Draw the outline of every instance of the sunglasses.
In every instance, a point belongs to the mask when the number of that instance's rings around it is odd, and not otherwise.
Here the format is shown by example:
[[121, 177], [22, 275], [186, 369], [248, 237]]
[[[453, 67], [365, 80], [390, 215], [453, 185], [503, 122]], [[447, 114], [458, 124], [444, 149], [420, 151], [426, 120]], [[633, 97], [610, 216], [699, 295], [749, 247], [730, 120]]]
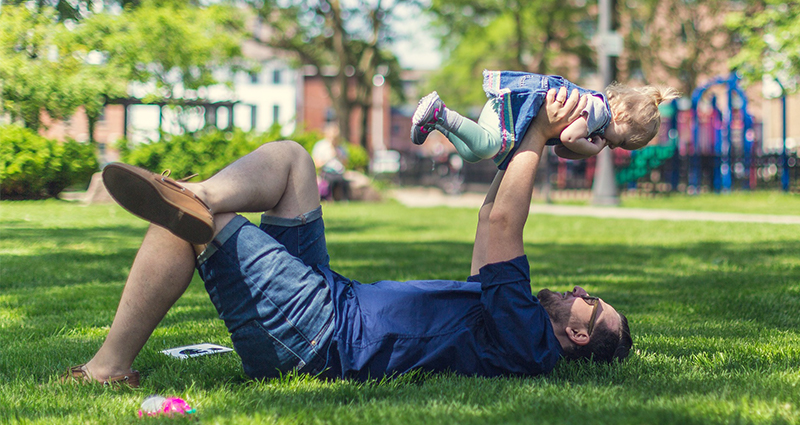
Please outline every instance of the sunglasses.
[[593, 308], [589, 324], [588, 325], [588, 334], [591, 335], [593, 331], [596, 322], [598, 311], [598, 306], [600, 305], [599, 298], [586, 295], [579, 297], [585, 302], [589, 305], [594, 307]]

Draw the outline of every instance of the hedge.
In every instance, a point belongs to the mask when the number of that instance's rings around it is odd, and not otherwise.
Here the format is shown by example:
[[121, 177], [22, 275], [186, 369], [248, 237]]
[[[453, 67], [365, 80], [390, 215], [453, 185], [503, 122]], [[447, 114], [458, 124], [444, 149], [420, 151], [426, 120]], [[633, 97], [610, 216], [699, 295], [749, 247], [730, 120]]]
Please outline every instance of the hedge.
[[[0, 196], [4, 199], [39, 199], [56, 196], [67, 187], [88, 184], [92, 174], [99, 169], [94, 145], [70, 140], [62, 142], [45, 138], [33, 131], [16, 125], [0, 126]], [[287, 139], [281, 136], [279, 126], [262, 133], [245, 132], [240, 130], [224, 131], [213, 128], [189, 134], [176, 135], [162, 134], [161, 140], [133, 145], [123, 138], [118, 144], [122, 161], [156, 172], [170, 169], [174, 178], [182, 178], [196, 173], [203, 179], [209, 178], [230, 163], [268, 142]], [[365, 169], [370, 158], [361, 146], [345, 143], [349, 156], [348, 169]], [[314, 144], [323, 137], [317, 132], [304, 132], [287, 137], [303, 145], [310, 152]]]
[[[176, 135], [162, 134], [161, 140], [133, 145], [128, 141], [123, 139], [116, 145], [120, 151], [121, 161], [156, 172], [161, 172], [167, 169], [171, 171], [171, 176], [178, 179], [197, 173], [200, 179], [207, 179], [229, 164], [254, 150], [261, 145], [272, 141], [289, 139], [297, 142], [310, 152], [314, 145], [322, 136], [315, 132], [305, 132], [286, 137], [280, 136], [280, 127], [274, 127], [263, 133], [245, 132], [238, 129], [227, 131], [212, 128], [189, 134]], [[362, 147], [347, 143], [346, 147], [350, 156], [347, 168], [356, 169], [365, 169], [369, 159], [367, 153]]]
[[45, 138], [31, 130], [17, 125], [0, 125], [0, 196], [4, 199], [39, 199], [57, 196], [61, 191], [70, 186], [88, 184], [92, 174], [99, 169], [95, 151], [95, 146], [89, 143], [80, 143], [72, 139], [62, 142]]

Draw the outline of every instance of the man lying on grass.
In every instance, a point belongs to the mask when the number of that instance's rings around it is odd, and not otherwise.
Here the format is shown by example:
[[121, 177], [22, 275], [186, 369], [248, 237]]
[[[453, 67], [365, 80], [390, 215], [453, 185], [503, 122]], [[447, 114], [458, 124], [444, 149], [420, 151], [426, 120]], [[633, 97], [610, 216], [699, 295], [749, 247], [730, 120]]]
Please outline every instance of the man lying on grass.
[[[383, 281], [366, 285], [339, 275], [330, 268], [314, 166], [303, 147], [291, 141], [267, 143], [200, 184], [183, 183], [124, 164], [110, 164], [102, 176], [112, 196], [130, 212], [152, 222], [132, 266], [114, 321], [103, 345], [88, 363], [71, 368], [65, 378], [137, 386], [140, 377], [130, 366], [156, 326], [188, 286], [196, 266], [219, 316], [224, 320], [248, 376], [255, 378], [274, 377], [291, 370], [315, 375], [363, 379], [401, 374], [412, 370], [447, 371], [474, 376], [535, 375], [550, 372], [560, 358], [591, 358], [606, 362], [626, 357], [632, 345], [626, 318], [604, 301], [590, 296], [580, 287], [562, 294], [543, 289], [535, 298], [530, 291], [530, 267], [523, 249], [523, 228], [528, 216], [535, 173], [545, 143], [580, 115], [586, 100], [562, 91], [548, 93], [545, 113], [538, 114], [508, 168], [496, 175], [480, 212], [468, 281]], [[264, 212], [260, 228], [234, 212]]]

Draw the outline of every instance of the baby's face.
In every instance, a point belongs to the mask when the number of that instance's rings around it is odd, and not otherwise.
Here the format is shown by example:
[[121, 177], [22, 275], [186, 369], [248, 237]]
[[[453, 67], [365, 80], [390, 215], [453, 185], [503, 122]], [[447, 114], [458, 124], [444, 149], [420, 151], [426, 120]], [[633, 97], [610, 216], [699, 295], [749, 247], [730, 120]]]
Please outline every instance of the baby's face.
[[605, 131], [604, 138], [606, 141], [606, 145], [611, 149], [619, 148], [630, 149], [626, 145], [632, 133], [632, 128], [628, 123], [611, 121]]

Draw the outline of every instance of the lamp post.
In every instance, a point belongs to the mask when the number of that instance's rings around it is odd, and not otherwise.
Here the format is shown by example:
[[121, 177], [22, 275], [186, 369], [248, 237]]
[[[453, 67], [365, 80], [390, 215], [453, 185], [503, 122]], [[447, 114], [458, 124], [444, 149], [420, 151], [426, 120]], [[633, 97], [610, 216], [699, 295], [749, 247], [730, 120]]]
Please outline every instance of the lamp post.
[[782, 174], [782, 187], [783, 191], [788, 192], [789, 190], [789, 173], [790, 173], [788, 160], [787, 145], [786, 147], [787, 139], [787, 118], [786, 113], [787, 109], [786, 102], [786, 94], [781, 85], [782, 91], [781, 101], [782, 109], [782, 163], [783, 167]]
[[783, 191], [788, 192], [790, 185], [790, 173], [787, 148], [786, 144], [787, 140], [787, 119], [786, 90], [778, 78], [776, 78], [765, 75], [762, 80], [763, 86], [763, 94], [766, 99], [774, 99], [780, 97], [781, 101], [782, 133], [781, 161], [782, 165], [781, 182]]
[[[604, 88], [611, 84], [615, 78], [616, 65], [614, 57], [620, 55], [622, 46], [621, 38], [617, 33], [613, 32], [614, 0], [598, 0], [599, 16], [598, 31], [599, 35], [597, 43], [599, 68]], [[610, 149], [603, 149], [597, 156], [597, 162], [592, 189], [592, 198], [591, 203], [595, 205], [616, 206], [620, 203], [614, 170], [613, 157]]]

